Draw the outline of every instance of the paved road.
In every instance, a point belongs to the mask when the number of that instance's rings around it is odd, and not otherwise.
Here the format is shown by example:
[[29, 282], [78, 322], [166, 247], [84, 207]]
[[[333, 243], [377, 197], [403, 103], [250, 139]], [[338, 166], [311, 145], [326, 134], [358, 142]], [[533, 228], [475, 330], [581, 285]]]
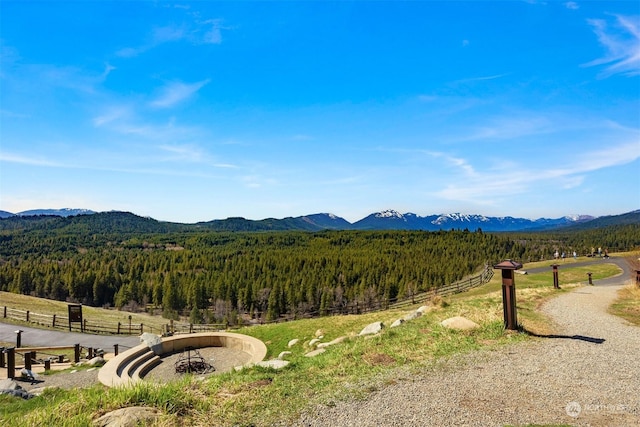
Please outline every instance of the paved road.
[[531, 269], [523, 268], [530, 274], [548, 272], [551, 274], [552, 270], [551, 266], [554, 264], [558, 264], [560, 270], [564, 268], [569, 268], [587, 266], [601, 264], [614, 264], [622, 269], [622, 274], [603, 279], [593, 281], [594, 285], [601, 286], [620, 285], [620, 284], [632, 279], [632, 270], [627, 262], [624, 258], [612, 257], [607, 258], [597, 258], [586, 261], [573, 262], [571, 261], [560, 262], [549, 261], [549, 265], [546, 267], [539, 267]]
[[138, 336], [113, 336], [84, 334], [32, 328], [13, 324], [0, 323], [0, 341], [4, 342], [15, 343], [17, 335], [15, 331], [19, 329], [23, 331], [21, 340], [22, 346], [31, 346], [35, 347], [46, 346], [66, 346], [78, 344], [85, 347], [97, 348], [101, 348], [108, 352], [113, 350], [114, 344], [118, 344], [123, 349], [135, 346], [141, 343]]

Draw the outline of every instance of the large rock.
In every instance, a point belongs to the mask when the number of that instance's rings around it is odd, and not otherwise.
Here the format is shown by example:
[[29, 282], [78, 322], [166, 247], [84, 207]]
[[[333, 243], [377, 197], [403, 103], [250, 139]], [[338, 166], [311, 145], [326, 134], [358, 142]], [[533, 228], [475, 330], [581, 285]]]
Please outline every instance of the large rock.
[[377, 334], [378, 333], [383, 329], [384, 325], [382, 322], [375, 322], [366, 326], [359, 334], [360, 336]]
[[286, 360], [284, 359], [292, 354], [292, 352], [290, 351], [283, 351], [278, 355], [277, 359], [282, 360]]
[[329, 342], [323, 343], [319, 343], [317, 346], [318, 349], [323, 348], [324, 348], [337, 344], [344, 342], [348, 337], [346, 336], [341, 336]]
[[392, 328], [394, 328], [402, 325], [405, 321], [405, 320], [401, 318], [396, 320], [389, 326]]
[[95, 357], [88, 361], [88, 365], [93, 366], [102, 366], [106, 363], [103, 357], [97, 356], [99, 357]]
[[433, 310], [434, 307], [432, 306], [428, 306], [424, 305], [420, 307], [415, 311], [422, 313], [420, 314], [425, 314]]
[[140, 341], [145, 343], [154, 353], [156, 355], [162, 355], [162, 339], [160, 336], [150, 333], [143, 333], [140, 337]]
[[6, 394], [25, 399], [29, 399], [35, 396], [28, 392], [21, 387], [18, 383], [11, 379], [4, 379], [0, 381], [0, 394]]
[[157, 418], [161, 413], [158, 409], [146, 407], [130, 407], [126, 408], [122, 408], [108, 413], [94, 421], [94, 427], [134, 427], [140, 425], [147, 425]]
[[22, 389], [22, 387], [15, 381], [11, 379], [1, 379], [0, 382], [0, 389], [5, 390], [11, 390]]
[[281, 369], [287, 366], [290, 362], [285, 360], [276, 359], [272, 359], [272, 360], [257, 362], [256, 365], [261, 367], [275, 369]]
[[315, 338], [311, 340], [308, 344], [309, 347], [313, 347], [314, 346], [319, 342], [320, 342], [320, 339], [316, 338]]
[[293, 339], [289, 341], [288, 346], [290, 348], [297, 344], [299, 341], [299, 339], [295, 338], [297, 339]]
[[422, 312], [416, 310], [410, 313], [409, 313], [403, 317], [403, 320], [408, 321], [410, 321], [422, 316]]
[[445, 320], [440, 323], [447, 328], [458, 330], [470, 330], [478, 328], [479, 326], [478, 324], [464, 317], [456, 316]]
[[319, 355], [325, 352], [326, 350], [327, 349], [321, 348], [316, 350], [315, 350], [305, 354], [305, 357], [314, 357]]

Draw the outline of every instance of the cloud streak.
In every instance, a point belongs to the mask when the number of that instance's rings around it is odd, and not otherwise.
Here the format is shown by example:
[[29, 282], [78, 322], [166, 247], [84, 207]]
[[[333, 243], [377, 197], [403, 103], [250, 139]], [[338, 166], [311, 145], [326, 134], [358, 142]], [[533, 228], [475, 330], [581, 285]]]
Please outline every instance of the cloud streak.
[[603, 73], [604, 77], [620, 74], [627, 76], [635, 76], [640, 74], [640, 18], [615, 15], [616, 21], [612, 27], [607, 21], [600, 19], [592, 19], [588, 20], [601, 45], [603, 45], [607, 51], [604, 57], [585, 64], [586, 67], [602, 65], [607, 65]]
[[186, 100], [192, 96], [208, 83], [211, 80], [207, 79], [198, 82], [189, 84], [177, 81], [168, 84], [162, 88], [159, 96], [149, 104], [152, 106], [158, 108], [170, 108]]
[[585, 174], [606, 168], [619, 166], [633, 162], [640, 159], [640, 140], [633, 138], [631, 140], [608, 146], [607, 149], [590, 151], [578, 156], [564, 168], [533, 169], [521, 164], [511, 164], [498, 170], [478, 171], [466, 160], [440, 153], [432, 153], [432, 155], [446, 158], [449, 164], [463, 171], [462, 177], [451, 179], [456, 182], [447, 184], [441, 189], [431, 194], [446, 200], [468, 202], [485, 206], [489, 197], [517, 195], [528, 191], [537, 184], [550, 182], [559, 184], [563, 189], [570, 189], [578, 187], [584, 183]]

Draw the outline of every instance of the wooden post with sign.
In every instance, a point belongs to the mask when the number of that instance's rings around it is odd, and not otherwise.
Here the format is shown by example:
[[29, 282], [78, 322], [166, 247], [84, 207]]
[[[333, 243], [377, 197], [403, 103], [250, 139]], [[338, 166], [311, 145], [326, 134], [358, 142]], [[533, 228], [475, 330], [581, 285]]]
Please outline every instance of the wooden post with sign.
[[522, 264], [511, 260], [506, 260], [494, 266], [495, 269], [500, 269], [502, 273], [502, 288], [504, 321], [505, 329], [512, 330], [516, 330], [518, 326], [517, 320], [516, 303], [516, 298], [514, 274], [515, 270], [522, 268]]
[[71, 332], [72, 323], [80, 323], [80, 327], [82, 332], [84, 332], [84, 327], [82, 313], [82, 305], [78, 304], [69, 304], [68, 307], [69, 329]]

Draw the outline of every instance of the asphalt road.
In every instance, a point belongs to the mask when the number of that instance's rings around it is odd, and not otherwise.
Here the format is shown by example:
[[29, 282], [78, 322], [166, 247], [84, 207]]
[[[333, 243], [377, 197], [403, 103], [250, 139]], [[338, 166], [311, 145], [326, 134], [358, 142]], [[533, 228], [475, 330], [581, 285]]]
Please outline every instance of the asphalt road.
[[12, 324], [0, 323], [0, 342], [16, 343], [17, 334], [16, 330], [22, 330], [21, 344], [23, 347], [28, 346], [37, 347], [60, 346], [68, 346], [79, 344], [84, 347], [101, 348], [108, 352], [113, 351], [114, 344], [121, 346], [121, 350], [139, 345], [140, 341], [139, 336], [121, 336], [95, 335], [33, 328]]
[[[549, 261], [549, 265], [546, 267], [541, 267], [530, 269], [522, 268], [530, 274], [548, 272], [551, 276], [552, 272], [552, 265], [557, 264], [559, 271], [565, 268], [569, 268], [587, 266], [601, 264], [614, 264], [622, 269], [622, 274], [599, 280], [593, 280], [593, 284], [597, 286], [601, 286], [618, 285], [622, 284], [626, 281], [632, 279], [632, 274], [633, 272], [628, 263], [624, 258], [611, 257], [607, 258], [597, 258], [586, 261], [573, 262], [553, 261]], [[587, 282], [588, 278], [585, 278], [585, 282]]]

